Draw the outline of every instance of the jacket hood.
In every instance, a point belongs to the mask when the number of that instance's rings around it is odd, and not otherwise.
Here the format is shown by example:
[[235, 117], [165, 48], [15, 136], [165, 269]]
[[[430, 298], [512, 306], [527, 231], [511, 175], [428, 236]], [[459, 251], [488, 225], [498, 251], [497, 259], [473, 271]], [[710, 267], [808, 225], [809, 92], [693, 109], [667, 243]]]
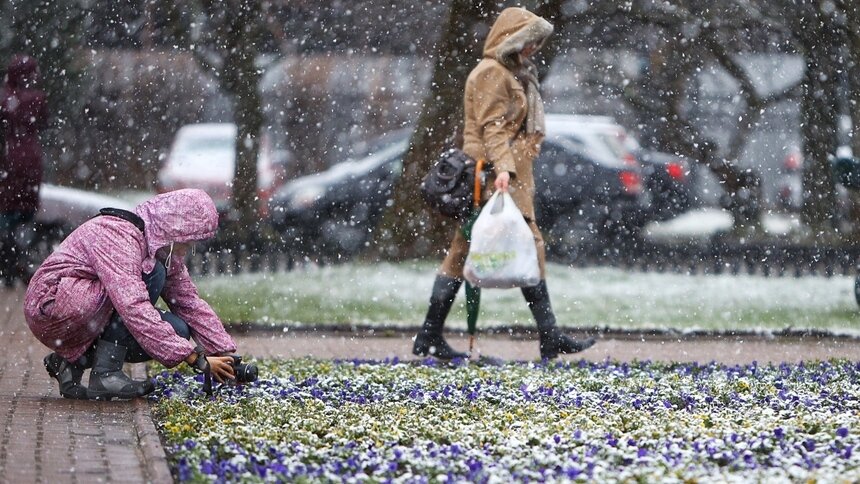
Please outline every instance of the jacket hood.
[[511, 7], [503, 10], [493, 25], [485, 42], [483, 56], [489, 58], [493, 58], [506, 65], [511, 64], [508, 60], [511, 56], [520, 52], [528, 43], [536, 43], [540, 45], [553, 33], [553, 27], [551, 23], [525, 9], [517, 7]]
[[143, 269], [147, 272], [151, 271], [155, 263], [155, 254], [160, 248], [168, 246], [171, 242], [184, 243], [204, 240], [213, 237], [218, 227], [218, 212], [212, 199], [204, 191], [197, 189], [183, 189], [162, 194], [140, 204], [133, 211], [146, 222], [145, 237], [147, 244], [147, 257], [144, 261]]
[[38, 74], [38, 63], [32, 56], [21, 54], [16, 54], [11, 60], [7, 68], [6, 83], [7, 88], [12, 89], [32, 87], [37, 80]]

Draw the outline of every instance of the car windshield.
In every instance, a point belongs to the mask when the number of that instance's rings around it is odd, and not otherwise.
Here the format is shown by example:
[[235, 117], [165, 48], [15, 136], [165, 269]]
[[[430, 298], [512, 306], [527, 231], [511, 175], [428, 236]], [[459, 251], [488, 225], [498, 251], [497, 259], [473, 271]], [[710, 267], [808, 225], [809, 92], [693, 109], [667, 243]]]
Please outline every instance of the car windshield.
[[337, 164], [325, 171], [295, 179], [288, 184], [291, 190], [312, 185], [325, 186], [331, 186], [348, 180], [354, 177], [359, 179], [366, 176], [375, 169], [392, 162], [392, 170], [398, 170], [398, 160], [400, 160], [408, 147], [408, 140], [403, 139], [387, 146], [373, 154], [365, 158], [357, 160], [348, 160]]
[[195, 154], [199, 152], [212, 152], [222, 151], [232, 153], [235, 149], [235, 140], [232, 138], [209, 137], [199, 138], [186, 139], [177, 146], [177, 152], [183, 155]]
[[621, 139], [622, 133], [615, 133], [615, 134], [607, 132], [608, 133], [599, 133], [595, 136], [603, 142], [616, 158], [623, 158], [629, 154], [629, 152], [623, 144]]
[[623, 166], [623, 159], [600, 138], [591, 134], [582, 137], [575, 135], [567, 134], [556, 138], [559, 144], [563, 145], [570, 149], [581, 152], [593, 160], [603, 165], [617, 168]]

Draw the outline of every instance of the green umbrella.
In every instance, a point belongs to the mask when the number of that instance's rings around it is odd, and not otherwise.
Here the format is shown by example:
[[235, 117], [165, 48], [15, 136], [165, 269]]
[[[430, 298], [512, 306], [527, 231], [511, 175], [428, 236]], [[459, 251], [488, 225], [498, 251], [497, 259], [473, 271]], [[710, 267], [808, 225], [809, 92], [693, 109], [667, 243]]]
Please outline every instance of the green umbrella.
[[[470, 335], [469, 352], [471, 354], [474, 344], [477, 320], [479, 312], [481, 289], [473, 286], [466, 281], [466, 296], [467, 318], [467, 331]], [[476, 207], [472, 212], [469, 217], [461, 226], [460, 230], [467, 241], [471, 241], [471, 234], [474, 223], [480, 212]]]

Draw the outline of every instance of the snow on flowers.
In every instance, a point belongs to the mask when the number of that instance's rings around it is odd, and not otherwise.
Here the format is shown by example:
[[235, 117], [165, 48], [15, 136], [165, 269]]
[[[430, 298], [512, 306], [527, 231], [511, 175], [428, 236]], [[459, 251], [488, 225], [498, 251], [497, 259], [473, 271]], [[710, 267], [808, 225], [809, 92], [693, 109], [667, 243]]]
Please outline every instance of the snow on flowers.
[[702, 481], [793, 479], [855, 482], [860, 476], [860, 364], [844, 361], [768, 366], [748, 365], [588, 362], [441, 364], [431, 361], [335, 361], [300, 359], [261, 363], [261, 381], [241, 387], [224, 387], [211, 399], [202, 392], [198, 376], [163, 371], [156, 377], [155, 414], [177, 476], [181, 481], [388, 480], [407, 482], [439, 481], [618, 480], [690, 479]]

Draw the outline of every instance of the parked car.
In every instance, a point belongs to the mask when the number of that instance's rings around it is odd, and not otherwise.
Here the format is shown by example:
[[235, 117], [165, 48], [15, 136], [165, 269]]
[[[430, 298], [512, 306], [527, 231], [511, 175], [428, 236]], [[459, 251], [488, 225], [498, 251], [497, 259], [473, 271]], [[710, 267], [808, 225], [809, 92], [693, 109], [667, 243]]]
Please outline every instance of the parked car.
[[[536, 208], [539, 225], [547, 229], [551, 246], [560, 253], [575, 256], [587, 245], [602, 244], [607, 236], [622, 232], [635, 234], [647, 220], [649, 204], [642, 185], [641, 170], [636, 160], [621, 160], [593, 134], [580, 135], [563, 117], [549, 115], [547, 125], [549, 135], [535, 164], [536, 192]], [[404, 133], [365, 158], [341, 163], [322, 173], [299, 178], [286, 183], [270, 200], [270, 220], [288, 244], [312, 252], [346, 255], [353, 254], [362, 248], [390, 198], [393, 186], [400, 174], [402, 159], [407, 147], [409, 133]]]
[[603, 129], [593, 129], [591, 123], [609, 124], [610, 118], [547, 114], [547, 135], [534, 168], [536, 190], [535, 201], [538, 225], [544, 229], [547, 235], [548, 246], [551, 251], [568, 259], [575, 259], [583, 253], [607, 247], [609, 239], [639, 239], [639, 230], [650, 218], [651, 200], [644, 186], [641, 166], [635, 158], [622, 156], [608, 143]]
[[692, 184], [690, 162], [682, 156], [643, 148], [638, 141], [611, 117], [601, 116], [548, 115], [550, 119], [555, 119], [567, 125], [569, 130], [584, 136], [590, 136], [597, 142], [604, 144], [615, 157], [624, 160], [636, 160], [642, 167], [643, 182], [647, 195], [651, 198], [650, 213], [644, 215], [650, 220], [665, 221], [689, 210], [692, 206], [694, 197]]
[[361, 159], [346, 161], [335, 165], [326, 171], [292, 180], [279, 189], [270, 200], [270, 221], [288, 245], [308, 252], [338, 255], [349, 255], [360, 251], [391, 196], [393, 187], [401, 172], [402, 158], [408, 146], [408, 133]]
[[[196, 188], [203, 189], [212, 197], [222, 214], [229, 212], [232, 184], [235, 167], [235, 145], [238, 131], [234, 123], [202, 123], [185, 125], [178, 130], [166, 158], [159, 171], [157, 181], [157, 189], [159, 193], [185, 188]], [[289, 158], [284, 151], [273, 151], [269, 136], [262, 134], [257, 165], [259, 209], [264, 217], [268, 208], [268, 201], [274, 191], [285, 182], [285, 165]]]
[[28, 272], [27, 279], [34, 273], [41, 263], [68, 234], [80, 225], [97, 214], [101, 208], [110, 207], [131, 210], [134, 206], [125, 200], [92, 192], [44, 183], [40, 187], [40, 205], [32, 222], [24, 225], [16, 235], [19, 246], [26, 247], [26, 252]]
[[640, 148], [634, 154], [642, 166], [646, 189], [650, 192], [652, 204], [651, 219], [655, 221], [665, 221], [687, 212], [694, 206], [695, 198], [691, 174], [690, 162], [683, 157], [669, 153]]

